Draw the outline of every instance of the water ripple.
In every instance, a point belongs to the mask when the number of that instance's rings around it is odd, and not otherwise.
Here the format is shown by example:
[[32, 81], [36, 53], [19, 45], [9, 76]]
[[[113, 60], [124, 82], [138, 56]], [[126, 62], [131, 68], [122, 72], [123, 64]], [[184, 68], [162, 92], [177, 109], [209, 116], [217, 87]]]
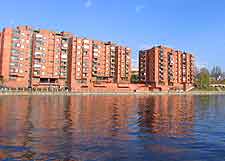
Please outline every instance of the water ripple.
[[224, 123], [225, 117], [225, 101], [224, 96], [117, 96], [75, 96], [71, 97], [63, 96], [1, 96], [0, 101], [0, 160], [67, 160], [84, 161], [88, 160], [95, 161], [144, 161], [149, 160], [160, 161], [165, 160], [182, 161], [195, 161], [199, 160], [210, 161], [218, 161], [225, 160], [225, 137], [224, 133], [225, 129]]

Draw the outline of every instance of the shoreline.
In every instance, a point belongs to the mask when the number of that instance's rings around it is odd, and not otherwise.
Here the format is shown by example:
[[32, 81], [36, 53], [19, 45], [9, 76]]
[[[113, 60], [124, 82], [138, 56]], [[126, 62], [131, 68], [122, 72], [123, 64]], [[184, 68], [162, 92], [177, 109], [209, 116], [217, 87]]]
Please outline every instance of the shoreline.
[[0, 96], [31, 96], [29, 95], [38, 96], [86, 96], [90, 95], [109, 96], [122, 96], [120, 95], [129, 96], [151, 96], [170, 95], [178, 95], [176, 96], [183, 95], [225, 95], [225, 91], [200, 91], [182, 92], [35, 92], [17, 91], [1, 91], [0, 94]]

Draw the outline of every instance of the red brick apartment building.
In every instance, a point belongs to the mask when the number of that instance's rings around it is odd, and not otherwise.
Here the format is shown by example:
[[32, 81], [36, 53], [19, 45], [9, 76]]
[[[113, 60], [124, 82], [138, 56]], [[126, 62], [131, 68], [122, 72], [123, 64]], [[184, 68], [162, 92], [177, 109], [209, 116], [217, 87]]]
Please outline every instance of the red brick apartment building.
[[120, 87], [128, 88], [128, 84], [130, 83], [131, 71], [131, 49], [123, 46], [119, 46], [111, 42], [103, 42], [75, 36], [73, 34], [65, 32], [58, 32], [41, 29], [36, 30], [28, 26], [19, 26], [15, 28], [4, 28], [0, 34], [0, 72], [1, 82], [3, 86], [14, 88], [31, 88], [35, 89], [42, 88], [67, 89], [75, 90], [86, 89], [103, 88], [116, 89]]
[[146, 84], [151, 85], [152, 88], [160, 90], [187, 90], [193, 87], [194, 79], [194, 57], [192, 54], [172, 49], [167, 47], [162, 46], [158, 46], [147, 50], [141, 50], [139, 53], [139, 77], [141, 82]]

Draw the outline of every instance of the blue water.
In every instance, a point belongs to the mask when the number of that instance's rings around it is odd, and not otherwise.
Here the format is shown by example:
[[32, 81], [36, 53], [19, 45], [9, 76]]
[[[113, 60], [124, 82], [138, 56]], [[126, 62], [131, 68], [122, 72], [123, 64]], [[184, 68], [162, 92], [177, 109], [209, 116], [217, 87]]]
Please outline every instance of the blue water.
[[225, 161], [225, 96], [75, 96], [71, 97], [63, 96], [0, 96], [0, 160], [63, 160], [86, 161], [192, 161]]

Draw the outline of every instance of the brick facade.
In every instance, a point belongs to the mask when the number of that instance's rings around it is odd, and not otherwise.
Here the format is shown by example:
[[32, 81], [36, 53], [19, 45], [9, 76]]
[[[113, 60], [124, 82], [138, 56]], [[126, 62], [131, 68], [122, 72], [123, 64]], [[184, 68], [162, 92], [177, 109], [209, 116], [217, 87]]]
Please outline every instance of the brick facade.
[[139, 77], [141, 82], [147, 84], [151, 85], [154, 88], [161, 90], [186, 90], [193, 86], [194, 80], [194, 58], [192, 54], [180, 51], [174, 50], [174, 49], [162, 46], [157, 46], [147, 50], [141, 50], [139, 53]]
[[120, 46], [111, 42], [105, 42], [78, 37], [70, 33], [64, 32], [58, 32], [41, 29], [36, 30], [28, 26], [19, 26], [15, 28], [4, 28], [2, 32], [0, 32], [0, 74], [3, 86], [14, 88], [48, 88], [78, 90], [83, 88], [90, 89], [97, 87], [110, 88], [117, 88], [121, 84], [130, 84], [131, 60], [131, 49], [126, 47]]

